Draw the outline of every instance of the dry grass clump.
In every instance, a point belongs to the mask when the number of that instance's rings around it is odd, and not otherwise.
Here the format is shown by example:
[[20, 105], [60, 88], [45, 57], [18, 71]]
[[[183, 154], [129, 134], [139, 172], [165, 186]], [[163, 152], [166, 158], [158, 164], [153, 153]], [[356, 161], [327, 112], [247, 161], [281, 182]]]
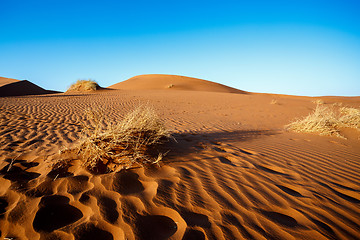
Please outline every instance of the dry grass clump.
[[315, 99], [317, 100], [313, 100], [312, 102], [318, 105], [320, 105], [324, 104], [324, 101], [321, 99]]
[[94, 91], [100, 89], [100, 87], [97, 82], [94, 81], [90, 79], [88, 80], [79, 80], [75, 83], [71, 85], [67, 91]]
[[278, 101], [276, 99], [272, 99], [270, 103], [270, 104], [274, 105], [278, 104]]
[[318, 133], [321, 135], [331, 135], [344, 138], [340, 133], [340, 128], [346, 127], [360, 129], [360, 110], [355, 108], [343, 107], [339, 109], [335, 109], [335, 105], [327, 106], [318, 103], [314, 111], [306, 117], [295, 121], [284, 127], [288, 130], [291, 130], [297, 132], [313, 132]]
[[82, 133], [82, 139], [76, 148], [66, 151], [72, 151], [79, 156], [85, 167], [96, 172], [117, 171], [137, 166], [142, 166], [148, 163], [154, 164], [159, 162], [162, 158], [164, 154], [159, 152], [157, 147], [170, 137], [169, 131], [165, 128], [163, 123], [153, 109], [147, 106], [141, 106], [129, 113], [118, 123], [112, 123], [105, 125], [104, 115], [99, 111], [95, 111], [91, 110], [87, 111], [88, 122], [92, 122], [92, 126], [84, 126]]
[[328, 107], [320, 104], [318, 104], [313, 112], [303, 119], [297, 120], [293, 122], [286, 126], [286, 129], [291, 130], [297, 132], [316, 132], [322, 135], [331, 135], [340, 136], [338, 128], [340, 127], [339, 122], [336, 115], [334, 111]]
[[348, 127], [353, 128], [360, 129], [360, 109], [345, 107], [341, 107], [343, 108], [340, 108], [341, 117], [340, 118], [341, 123]]

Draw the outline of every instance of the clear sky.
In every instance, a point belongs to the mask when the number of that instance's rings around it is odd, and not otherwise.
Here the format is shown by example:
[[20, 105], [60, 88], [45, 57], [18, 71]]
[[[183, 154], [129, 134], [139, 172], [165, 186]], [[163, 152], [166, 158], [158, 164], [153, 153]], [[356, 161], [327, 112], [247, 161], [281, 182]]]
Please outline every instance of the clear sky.
[[65, 91], [70, 84], [78, 79], [94, 79], [105, 87], [141, 74], [172, 74], [190, 76], [217, 82], [247, 91], [315, 96], [324, 95], [360, 96], [360, 0], [354, 0], [262, 0], [243, 1], [215, 0], [200, 1], [194, 0], [151, 1], [139, 0], [116, 1], [68, 0], [0, 0], [0, 76], [19, 79], [26, 79], [46, 89]]

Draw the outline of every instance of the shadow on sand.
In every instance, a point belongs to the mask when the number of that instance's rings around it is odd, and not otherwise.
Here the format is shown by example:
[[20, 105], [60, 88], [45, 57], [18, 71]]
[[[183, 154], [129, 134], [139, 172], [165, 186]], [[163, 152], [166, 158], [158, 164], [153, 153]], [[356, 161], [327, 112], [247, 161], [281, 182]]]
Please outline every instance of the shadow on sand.
[[[172, 162], [180, 156], [185, 156], [190, 154], [197, 153], [203, 150], [208, 146], [211, 145], [213, 149], [220, 152], [224, 150], [219, 146], [223, 143], [239, 142], [243, 142], [261, 138], [275, 135], [280, 134], [280, 131], [270, 130], [238, 130], [236, 131], [227, 131], [204, 133], [205, 132], [191, 133], [187, 133], [173, 134], [173, 139], [163, 145], [160, 150], [163, 152], [168, 152], [163, 162]], [[245, 151], [243, 152], [247, 154], [251, 154]], [[239, 149], [240, 153], [244, 150]]]
[[46, 90], [26, 80], [22, 80], [22, 81], [11, 83], [0, 87], [0, 97], [20, 96], [33, 95], [37, 95], [50, 94], [59, 93], [58, 91]]

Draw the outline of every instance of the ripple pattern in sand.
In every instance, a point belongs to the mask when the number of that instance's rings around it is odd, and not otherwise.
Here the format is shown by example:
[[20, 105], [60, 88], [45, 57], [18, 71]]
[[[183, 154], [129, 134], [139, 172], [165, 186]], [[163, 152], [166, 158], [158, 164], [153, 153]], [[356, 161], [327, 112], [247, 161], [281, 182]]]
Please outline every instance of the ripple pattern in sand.
[[[155, 166], [102, 175], [93, 175], [80, 168], [70, 168], [66, 174], [53, 174], [44, 166], [43, 155], [75, 141], [78, 137], [85, 119], [82, 113], [84, 108], [91, 107], [99, 96], [92, 94], [66, 95], [29, 97], [3, 98], [0, 104], [1, 143], [0, 186], [0, 237], [18, 239], [200, 239], [359, 239], [360, 225], [360, 153], [353, 149], [329, 143], [314, 147], [310, 141], [294, 141], [285, 133], [263, 130], [233, 130], [230, 124], [218, 120], [206, 126], [187, 117], [174, 118], [171, 114], [166, 115], [167, 122], [176, 129], [177, 143], [173, 142], [168, 145], [171, 150], [159, 168]], [[126, 93], [105, 93], [98, 107], [112, 109], [108, 116], [114, 120], [138, 102]], [[38, 156], [24, 154], [24, 152], [37, 152], [43, 154]]]

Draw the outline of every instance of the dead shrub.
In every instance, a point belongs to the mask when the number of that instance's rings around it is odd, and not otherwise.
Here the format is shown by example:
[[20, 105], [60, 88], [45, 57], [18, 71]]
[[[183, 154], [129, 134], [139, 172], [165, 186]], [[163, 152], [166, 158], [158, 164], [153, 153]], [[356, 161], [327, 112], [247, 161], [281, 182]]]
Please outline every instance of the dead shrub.
[[341, 108], [340, 109], [341, 116], [340, 119], [341, 123], [347, 127], [353, 128], [360, 129], [360, 109], [353, 108], [347, 107], [343, 107]]
[[313, 132], [318, 133], [321, 135], [331, 135], [344, 138], [340, 133], [340, 128], [344, 128], [346, 127], [351, 128], [360, 129], [360, 110], [355, 108], [343, 107], [339, 109], [334, 107], [336, 105], [326, 106], [318, 103], [314, 111], [306, 117], [302, 119], [297, 120], [285, 126], [286, 130], [291, 130], [297, 132]]
[[314, 103], [318, 105], [321, 105], [326, 103], [321, 99], [315, 99], [317, 100], [313, 100], [312, 103]]
[[95, 91], [101, 88], [98, 84], [98, 83], [90, 79], [88, 80], [79, 80], [75, 83], [70, 86], [67, 91]]
[[109, 123], [106, 125], [105, 113], [97, 110], [86, 110], [87, 123], [92, 123], [89, 125], [83, 125], [82, 138], [76, 147], [71, 149], [66, 150], [63, 152], [71, 152], [79, 156], [85, 167], [96, 172], [113, 171], [117, 171], [143, 165], [148, 163], [153, 164], [158, 163], [162, 158], [164, 153], [159, 152], [158, 146], [169, 138], [170, 134], [154, 110], [148, 106], [140, 106], [135, 109], [124, 116], [122, 120], [116, 123]]
[[270, 104], [274, 105], [279, 104], [277, 100], [278, 99], [272, 99], [270, 103]]

